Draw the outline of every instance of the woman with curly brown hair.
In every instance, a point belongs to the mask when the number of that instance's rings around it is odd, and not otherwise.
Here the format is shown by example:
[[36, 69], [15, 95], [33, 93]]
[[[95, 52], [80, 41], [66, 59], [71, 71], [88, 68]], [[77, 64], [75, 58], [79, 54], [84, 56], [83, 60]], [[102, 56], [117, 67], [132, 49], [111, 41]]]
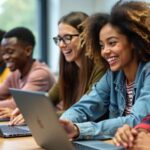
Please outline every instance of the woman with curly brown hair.
[[[138, 124], [142, 119], [150, 113], [150, 53], [150, 4], [145, 2], [127, 1], [118, 1], [114, 6], [111, 11], [109, 19], [100, 27], [98, 33], [100, 38], [94, 37], [93, 32], [96, 32], [96, 28], [89, 28], [92, 26], [89, 26], [88, 35], [93, 35], [93, 36], [86, 38], [93, 39], [93, 43], [89, 53], [93, 58], [100, 53], [102, 57], [109, 66], [109, 69], [97, 84], [94, 85], [91, 92], [83, 96], [78, 102], [65, 112], [61, 117], [61, 122], [64, 127], [70, 138], [89, 139], [100, 139], [104, 138], [113, 137], [117, 129], [124, 124], [128, 124], [131, 126]], [[97, 122], [94, 121], [107, 111], [109, 111], [109, 119]], [[93, 22], [90, 24], [94, 24]]]

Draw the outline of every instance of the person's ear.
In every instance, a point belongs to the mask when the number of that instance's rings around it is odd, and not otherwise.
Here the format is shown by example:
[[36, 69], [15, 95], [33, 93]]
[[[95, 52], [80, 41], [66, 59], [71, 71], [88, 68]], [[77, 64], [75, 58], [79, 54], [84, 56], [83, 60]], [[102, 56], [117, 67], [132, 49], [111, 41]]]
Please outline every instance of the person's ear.
[[28, 46], [25, 48], [25, 52], [27, 56], [31, 56], [33, 51], [33, 47], [32, 46]]

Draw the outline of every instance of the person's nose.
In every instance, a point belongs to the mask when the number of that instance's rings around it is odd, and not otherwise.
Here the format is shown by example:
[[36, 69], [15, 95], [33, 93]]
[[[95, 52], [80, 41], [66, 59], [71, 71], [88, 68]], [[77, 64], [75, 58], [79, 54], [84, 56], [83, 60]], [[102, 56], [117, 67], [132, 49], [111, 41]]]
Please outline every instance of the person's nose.
[[104, 58], [110, 55], [111, 51], [112, 50], [108, 47], [105, 47], [102, 51], [101, 49], [101, 54]]
[[65, 47], [66, 47], [66, 45], [63, 40], [60, 40], [59, 45], [58, 45], [60, 49], [61, 49]]
[[106, 46], [103, 50], [104, 53], [107, 54], [111, 52], [111, 51], [110, 47], [108, 47]]

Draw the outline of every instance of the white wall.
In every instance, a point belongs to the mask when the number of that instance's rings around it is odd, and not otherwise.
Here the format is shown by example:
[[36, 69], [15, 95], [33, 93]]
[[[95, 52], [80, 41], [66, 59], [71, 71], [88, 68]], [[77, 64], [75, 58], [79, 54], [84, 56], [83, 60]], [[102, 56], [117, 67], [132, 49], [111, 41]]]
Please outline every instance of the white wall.
[[98, 12], [110, 12], [111, 8], [118, 0], [94, 0], [96, 1], [95, 4], [95, 11]]

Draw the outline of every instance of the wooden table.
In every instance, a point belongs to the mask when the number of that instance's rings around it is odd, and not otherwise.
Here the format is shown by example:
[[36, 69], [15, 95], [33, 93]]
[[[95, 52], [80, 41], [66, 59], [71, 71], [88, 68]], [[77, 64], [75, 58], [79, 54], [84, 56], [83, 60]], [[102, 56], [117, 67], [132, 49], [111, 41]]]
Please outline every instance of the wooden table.
[[[44, 150], [38, 146], [35, 141], [33, 137], [31, 136], [27, 136], [29, 137], [25, 137], [9, 138], [4, 138], [0, 137], [0, 150]], [[0, 124], [7, 124], [7, 122], [0, 122]]]
[[[38, 146], [35, 141], [33, 137], [32, 136], [30, 137], [26, 137], [10, 138], [0, 138], [0, 150], [44, 150]], [[112, 144], [112, 141], [110, 140], [109, 140], [105, 142], [110, 143]]]
[[[36, 143], [33, 137], [31, 136], [27, 136], [29, 137], [25, 137], [9, 138], [4, 138], [0, 137], [0, 150], [45, 150], [41, 148], [36, 144]], [[112, 140], [108, 140], [104, 142], [111, 143], [112, 145]], [[0, 124], [6, 124], [6, 122], [4, 123], [0, 122]]]
[[38, 146], [33, 138], [34, 137], [19, 137], [17, 138], [0, 138], [0, 150], [41, 150], [43, 149]]

